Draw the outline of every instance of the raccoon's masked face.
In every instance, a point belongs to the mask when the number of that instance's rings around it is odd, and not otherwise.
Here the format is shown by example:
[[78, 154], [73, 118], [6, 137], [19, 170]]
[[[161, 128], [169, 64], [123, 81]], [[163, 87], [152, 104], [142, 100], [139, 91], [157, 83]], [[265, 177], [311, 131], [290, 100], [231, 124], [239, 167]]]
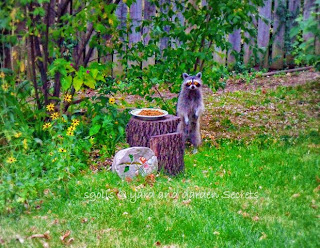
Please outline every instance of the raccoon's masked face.
[[202, 86], [201, 76], [202, 76], [201, 72], [200, 72], [195, 75], [197, 76], [191, 76], [186, 73], [183, 73], [184, 82], [183, 83], [184, 87], [185, 87], [190, 90], [196, 90], [201, 88]]

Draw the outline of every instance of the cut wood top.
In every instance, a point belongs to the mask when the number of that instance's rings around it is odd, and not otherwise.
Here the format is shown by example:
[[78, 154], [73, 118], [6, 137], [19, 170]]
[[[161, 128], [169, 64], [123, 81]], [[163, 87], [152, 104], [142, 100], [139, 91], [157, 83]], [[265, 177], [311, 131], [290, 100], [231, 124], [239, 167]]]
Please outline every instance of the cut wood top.
[[146, 120], [135, 117], [133, 117], [130, 119], [136, 122], [156, 122], [163, 123], [173, 121], [179, 121], [180, 118], [176, 116], [172, 115], [168, 115], [164, 117], [163, 117], [160, 119], [150, 120]]

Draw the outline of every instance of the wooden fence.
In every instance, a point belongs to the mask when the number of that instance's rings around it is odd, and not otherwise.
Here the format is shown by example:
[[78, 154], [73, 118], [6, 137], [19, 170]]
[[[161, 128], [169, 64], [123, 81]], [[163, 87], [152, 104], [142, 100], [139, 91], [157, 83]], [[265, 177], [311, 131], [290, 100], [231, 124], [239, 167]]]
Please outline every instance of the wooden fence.
[[[252, 22], [257, 31], [257, 37], [252, 37], [247, 33], [238, 29], [225, 38], [232, 44], [232, 49], [241, 54], [240, 58], [244, 64], [252, 66], [260, 65], [262, 68], [271, 69], [282, 69], [285, 67], [290, 67], [294, 66], [293, 57], [285, 46], [285, 40], [292, 27], [296, 26], [295, 19], [299, 14], [303, 15], [304, 20], [308, 19], [311, 13], [311, 9], [315, 3], [315, 0], [265, 0], [265, 5], [259, 9], [259, 15], [265, 18], [256, 20], [253, 15]], [[151, 17], [155, 15], [157, 11], [166, 12], [166, 9], [157, 10], [155, 6], [151, 5], [148, 0], [137, 0], [129, 8], [121, 1], [117, 9], [116, 14], [121, 21], [121, 25], [125, 25], [126, 18], [129, 14], [133, 22], [132, 32], [129, 36], [129, 43], [131, 44], [143, 40], [145, 45], [150, 39], [148, 35], [143, 39], [143, 35], [148, 33], [148, 28], [144, 28], [141, 32], [136, 32], [136, 27], [140, 25], [141, 21], [144, 19], [150, 20]], [[235, 62], [235, 58], [230, 51], [221, 50], [219, 47], [215, 47], [216, 53], [212, 55], [214, 60], [223, 65], [227, 65]], [[168, 38], [162, 38], [159, 43], [160, 50], [168, 46]], [[176, 15], [183, 24], [184, 21], [182, 13], [176, 13]], [[313, 36], [309, 33], [305, 33], [302, 37], [306, 40]], [[154, 58], [150, 58], [143, 66], [147, 64], [154, 63]], [[282, 22], [284, 13], [287, 14], [286, 23]], [[254, 47], [259, 48], [260, 51], [253, 55]], [[170, 2], [170, 0], [159, 0], [160, 4], [164, 2]], [[206, 1], [202, 0], [200, 4], [207, 5]], [[295, 37], [290, 40], [291, 45], [295, 41]], [[115, 55], [113, 59], [115, 61], [118, 59]], [[250, 42], [245, 43], [245, 39]]]

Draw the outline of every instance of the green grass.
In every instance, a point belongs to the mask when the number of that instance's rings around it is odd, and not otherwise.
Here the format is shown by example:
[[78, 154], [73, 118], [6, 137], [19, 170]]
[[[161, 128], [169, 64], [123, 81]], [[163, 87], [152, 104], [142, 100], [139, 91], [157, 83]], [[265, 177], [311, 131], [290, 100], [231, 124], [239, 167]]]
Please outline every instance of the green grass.
[[[205, 145], [197, 155], [186, 154], [186, 173], [171, 179], [161, 173], [152, 187], [141, 178], [130, 183], [120, 180], [108, 170], [93, 174], [88, 172], [68, 183], [68, 196], [62, 187], [51, 188], [41, 203], [35, 201], [30, 210], [21, 215], [12, 214], [0, 220], [1, 230], [0, 234], [7, 246], [19, 247], [19, 242], [14, 239], [16, 235], [26, 237], [49, 230], [51, 239], [47, 241], [52, 246], [59, 246], [63, 243], [58, 239], [66, 230], [70, 230], [74, 247], [94, 246], [109, 247], [152, 247], [156, 241], [164, 245], [176, 245], [180, 247], [284, 247], [319, 247], [320, 243], [318, 238], [320, 225], [318, 208], [319, 194], [315, 189], [319, 184], [319, 135], [311, 132], [308, 136], [297, 139], [280, 140], [268, 139], [257, 139], [253, 142], [221, 141], [218, 148]], [[39, 239], [25, 239], [24, 245], [41, 246]], [[107, 194], [110, 200], [96, 198], [99, 191], [104, 193], [104, 198]], [[127, 199], [119, 199], [115, 194], [119, 191], [126, 195]], [[210, 197], [203, 197], [203, 193], [209, 193]], [[56, 219], [59, 224], [53, 224]], [[138, 187], [145, 184], [143, 188]]]
[[[319, 83], [312, 83], [304, 86], [285, 88], [281, 87], [274, 91], [270, 90], [265, 94], [260, 91], [250, 92], [235, 92], [222, 95], [217, 99], [208, 97], [207, 110], [215, 113], [217, 119], [208, 123], [222, 122], [216, 128], [232, 138], [218, 140], [214, 143], [205, 141], [198, 154], [192, 155], [188, 149], [185, 156], [185, 172], [176, 177], [170, 178], [161, 172], [154, 183], [149, 183], [143, 178], [138, 178], [131, 182], [122, 181], [109, 170], [104, 169], [95, 173], [87, 170], [62, 185], [47, 186], [41, 199], [31, 202], [23, 208], [0, 217], [0, 243], [5, 247], [42, 247], [45, 240], [51, 247], [59, 247], [64, 244], [59, 238], [68, 230], [72, 231], [68, 238], [75, 238], [70, 245], [76, 247], [162, 247], [171, 245], [177, 247], [319, 247], [320, 214], [319, 209], [320, 160], [319, 107], [318, 95]], [[46, 240], [40, 238], [28, 239], [31, 235], [45, 232], [50, 231], [50, 239]], [[236, 120], [241, 118], [246, 121], [241, 126]], [[251, 106], [266, 107], [254, 111]], [[23, 244], [16, 240], [18, 236], [24, 240]], [[276, 123], [270, 128], [263, 128], [268, 124]], [[104, 198], [98, 197], [98, 192], [103, 192]], [[244, 110], [250, 110], [247, 115], [243, 116]], [[212, 126], [203, 126], [210, 131]], [[304, 106], [296, 104], [303, 101]], [[249, 132], [251, 136], [242, 135]], [[239, 135], [241, 139], [233, 139]], [[272, 105], [276, 110], [272, 111]]]

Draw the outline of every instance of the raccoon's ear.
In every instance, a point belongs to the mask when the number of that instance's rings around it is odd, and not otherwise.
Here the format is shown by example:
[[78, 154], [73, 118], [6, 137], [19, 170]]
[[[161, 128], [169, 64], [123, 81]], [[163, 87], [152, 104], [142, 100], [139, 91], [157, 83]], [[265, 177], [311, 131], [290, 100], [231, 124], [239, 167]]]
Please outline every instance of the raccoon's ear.
[[182, 75], [183, 79], [185, 79], [189, 77], [190, 76], [186, 73], [183, 73]]
[[200, 78], [201, 80], [202, 74], [201, 72], [200, 72], [196, 74], [196, 77]]

